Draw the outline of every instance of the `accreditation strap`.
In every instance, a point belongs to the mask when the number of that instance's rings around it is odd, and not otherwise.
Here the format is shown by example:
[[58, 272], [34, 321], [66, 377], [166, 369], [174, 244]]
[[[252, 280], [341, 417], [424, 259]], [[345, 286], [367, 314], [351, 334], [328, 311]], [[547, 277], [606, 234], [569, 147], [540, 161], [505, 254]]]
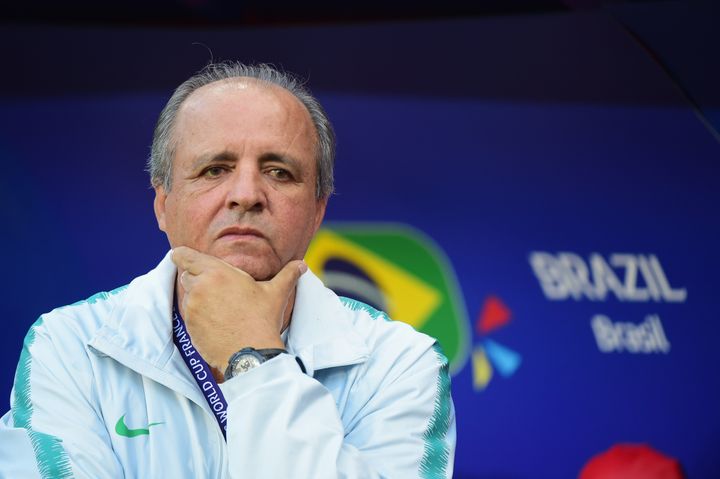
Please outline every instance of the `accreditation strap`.
[[193, 376], [209, 405], [218, 423], [224, 438], [226, 439], [227, 417], [227, 411], [228, 405], [226, 400], [212, 373], [211, 369], [193, 345], [191, 339], [184, 322], [178, 311], [177, 305], [174, 305], [173, 312], [173, 340], [180, 354]]

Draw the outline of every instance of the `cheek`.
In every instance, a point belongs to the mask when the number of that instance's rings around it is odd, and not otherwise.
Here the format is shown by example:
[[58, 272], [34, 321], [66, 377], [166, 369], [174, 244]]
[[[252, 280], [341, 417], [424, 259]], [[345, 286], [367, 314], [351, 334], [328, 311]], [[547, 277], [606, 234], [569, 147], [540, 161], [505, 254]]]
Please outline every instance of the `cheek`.
[[201, 236], [203, 232], [207, 231], [210, 215], [210, 208], [205, 207], [202, 202], [196, 201], [198, 200], [185, 197], [181, 199], [168, 202], [166, 209], [166, 220], [169, 232], [176, 243], [186, 243], [194, 238]]
[[314, 201], [306, 202], [293, 202], [288, 209], [283, 222], [283, 229], [285, 240], [293, 243], [297, 253], [304, 253], [311, 239], [314, 232], [314, 226], [316, 209]]

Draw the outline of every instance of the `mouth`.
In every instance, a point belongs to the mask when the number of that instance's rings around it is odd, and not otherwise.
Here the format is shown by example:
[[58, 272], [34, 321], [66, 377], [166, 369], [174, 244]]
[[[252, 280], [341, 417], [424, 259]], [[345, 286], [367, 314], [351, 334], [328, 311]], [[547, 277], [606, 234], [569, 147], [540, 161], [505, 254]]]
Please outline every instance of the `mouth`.
[[265, 237], [261, 232], [255, 229], [247, 227], [234, 226], [227, 228], [223, 229], [218, 236], [218, 239], [229, 240], [252, 239], [264, 239]]

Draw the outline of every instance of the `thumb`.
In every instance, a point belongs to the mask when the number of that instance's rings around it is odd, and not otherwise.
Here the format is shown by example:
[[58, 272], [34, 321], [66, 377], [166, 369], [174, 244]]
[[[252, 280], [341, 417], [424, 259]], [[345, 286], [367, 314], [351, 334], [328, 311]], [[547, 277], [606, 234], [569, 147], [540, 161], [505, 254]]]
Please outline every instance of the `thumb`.
[[276, 275], [270, 282], [282, 291], [283, 291], [289, 294], [290, 290], [295, 287], [300, 276], [308, 269], [306, 264], [300, 260], [294, 260], [286, 264]]

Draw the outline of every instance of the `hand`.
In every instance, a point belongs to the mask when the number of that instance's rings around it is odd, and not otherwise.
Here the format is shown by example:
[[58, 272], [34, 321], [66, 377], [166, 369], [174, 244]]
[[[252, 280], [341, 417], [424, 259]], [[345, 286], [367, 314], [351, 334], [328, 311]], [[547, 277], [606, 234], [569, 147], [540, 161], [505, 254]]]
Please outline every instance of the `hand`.
[[291, 261], [270, 281], [257, 281], [245, 272], [215, 257], [204, 254], [188, 247], [178, 247], [173, 250], [172, 259], [178, 268], [180, 286], [178, 290], [181, 312], [195, 347], [211, 367], [224, 372], [231, 355], [243, 347], [266, 348], [285, 348], [281, 336], [289, 300], [293, 296], [298, 279], [307, 270], [307, 266], [300, 260]]

